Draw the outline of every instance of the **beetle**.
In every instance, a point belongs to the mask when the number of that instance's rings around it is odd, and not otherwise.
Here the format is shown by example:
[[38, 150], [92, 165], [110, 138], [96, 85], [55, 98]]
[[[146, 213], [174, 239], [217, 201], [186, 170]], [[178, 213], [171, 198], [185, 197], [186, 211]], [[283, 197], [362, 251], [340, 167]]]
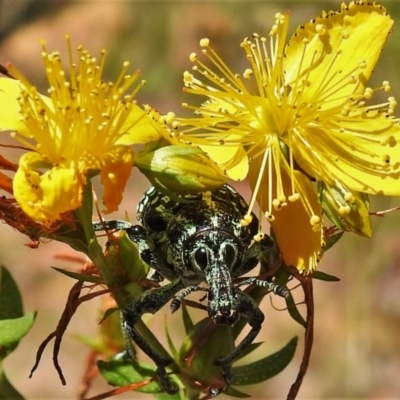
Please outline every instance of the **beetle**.
[[[259, 228], [258, 218], [253, 214], [251, 223], [247, 226], [241, 225], [241, 219], [247, 212], [248, 207], [242, 196], [232, 187], [227, 184], [218, 189], [202, 193], [182, 195], [172, 198], [152, 186], [145, 192], [137, 208], [137, 215], [140, 225], [132, 225], [124, 221], [105, 221], [101, 223], [94, 223], [95, 230], [114, 229], [125, 230], [132, 241], [137, 244], [140, 256], [154, 271], [153, 279], [167, 279], [170, 283], [144, 292], [122, 311], [123, 328], [134, 342], [155, 362], [160, 385], [170, 395], [178, 390], [167, 377], [166, 367], [174, 361], [157, 353], [138, 332], [135, 325], [145, 313], [155, 313], [171, 300], [171, 311], [175, 312], [180, 306], [182, 299], [192, 292], [203, 291], [207, 294], [207, 309], [209, 317], [216, 323], [231, 326], [235, 324], [241, 316], [246, 318], [251, 328], [247, 335], [230, 353], [213, 362], [221, 367], [227, 384], [231, 379], [231, 365], [251, 344], [259, 332], [264, 319], [264, 315], [254, 300], [247, 294], [241, 290], [240, 286], [253, 284], [265, 287], [284, 298], [289, 296], [288, 290], [269, 281], [251, 277], [235, 283], [236, 279], [250, 271], [273, 250], [278, 248], [268, 235], [257, 241], [253, 239]], [[216, 396], [223, 390], [210, 388], [210, 394]], [[204, 281], [208, 286], [200, 286]]]

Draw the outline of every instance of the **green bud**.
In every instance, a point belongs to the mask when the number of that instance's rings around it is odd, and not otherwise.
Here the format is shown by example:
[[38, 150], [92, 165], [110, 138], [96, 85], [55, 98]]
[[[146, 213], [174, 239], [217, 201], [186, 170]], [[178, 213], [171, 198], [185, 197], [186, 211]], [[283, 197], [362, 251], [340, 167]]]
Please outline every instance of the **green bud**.
[[221, 368], [214, 364], [215, 360], [230, 353], [234, 347], [234, 341], [232, 331], [232, 327], [223, 325], [215, 325], [208, 317], [195, 324], [185, 339], [179, 352], [180, 375], [184, 376], [184, 381], [189, 383], [193, 382], [193, 386], [198, 388], [198, 382], [203, 388], [212, 387], [219, 387], [225, 385], [221, 376]]
[[108, 234], [108, 246], [104, 258], [105, 264], [109, 272], [113, 277], [113, 284], [119, 288], [119, 295], [118, 302], [119, 306], [127, 305], [136, 297], [141, 294], [143, 290], [140, 285], [139, 281], [147, 276], [149, 268], [140, 258], [137, 247], [128, 237], [125, 231]]
[[187, 147], [171, 145], [160, 148], [153, 151], [143, 151], [136, 154], [134, 163], [139, 169], [150, 181], [154, 185], [161, 190], [169, 192], [204, 191], [216, 189], [227, 182], [227, 178], [217, 166], [200, 149], [193, 147]]
[[319, 200], [326, 215], [338, 229], [345, 231], [350, 231], [366, 237], [372, 237], [372, 228], [369, 210], [369, 200], [368, 195], [363, 193], [352, 191], [342, 186], [330, 186], [323, 182], [318, 182], [318, 188]]

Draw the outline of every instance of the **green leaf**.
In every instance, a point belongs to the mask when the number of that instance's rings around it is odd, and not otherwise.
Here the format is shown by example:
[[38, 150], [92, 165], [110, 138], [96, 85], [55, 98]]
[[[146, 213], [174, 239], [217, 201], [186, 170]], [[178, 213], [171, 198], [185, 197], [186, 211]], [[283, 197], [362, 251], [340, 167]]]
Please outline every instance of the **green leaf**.
[[4, 267], [0, 267], [0, 320], [17, 318], [23, 316], [23, 308], [22, 299], [17, 285], [9, 271]]
[[167, 325], [165, 326], [165, 330], [167, 341], [167, 343], [174, 359], [176, 360], [178, 357], [178, 352], [175, 346], [169, 333], [169, 331]]
[[340, 281], [340, 278], [328, 274], [321, 271], [314, 271], [312, 276], [313, 278], [314, 279], [331, 282], [335, 282]]
[[12, 385], [8, 380], [4, 372], [1, 367], [1, 363], [0, 366], [0, 400], [24, 400], [24, 398]]
[[36, 316], [36, 312], [31, 312], [19, 318], [9, 319], [0, 321], [0, 359], [3, 359], [16, 348], [20, 340], [28, 333], [32, 326], [35, 320]]
[[[157, 376], [155, 371], [155, 367], [151, 367], [131, 360], [114, 360], [110, 361], [98, 361], [97, 364], [100, 372], [109, 384], [120, 387], [129, 385], [135, 383], [141, 384], [140, 383], [150, 379], [156, 379]], [[147, 384], [135, 390], [145, 393], [162, 393], [163, 390], [158, 383], [154, 381]]]
[[265, 342], [259, 342], [257, 343], [253, 343], [235, 360], [237, 361], [242, 358], [250, 354], [255, 350], [261, 345]]
[[102, 339], [103, 338], [84, 335], [72, 335], [72, 337], [85, 346], [90, 348], [94, 350], [99, 353], [103, 353], [104, 351], [104, 343]]
[[339, 241], [339, 239], [343, 236], [344, 232], [345, 231], [341, 231], [341, 232], [329, 236], [326, 242], [326, 247], [325, 245], [324, 252], [325, 252], [328, 250]]
[[50, 267], [57, 271], [71, 278], [76, 279], [83, 282], [88, 282], [98, 284], [104, 284], [102, 277], [94, 275], [78, 273], [66, 270], [55, 267]]
[[298, 310], [293, 298], [293, 297], [290, 291], [289, 293], [289, 297], [285, 299], [286, 303], [287, 309], [291, 317], [297, 322], [304, 327], [306, 327], [306, 322]]
[[298, 338], [295, 337], [289, 341], [287, 345], [277, 352], [262, 359], [246, 365], [232, 368], [233, 378], [231, 385], [249, 385], [259, 383], [269, 379], [281, 372], [290, 362], [294, 355], [297, 346]]
[[93, 196], [92, 187], [90, 179], [88, 179], [83, 192], [83, 201], [80, 207], [75, 210], [75, 215], [82, 225], [87, 244], [95, 237], [94, 229], [92, 224], [93, 208]]
[[105, 311], [102, 317], [98, 323], [99, 325], [103, 323], [109, 316], [116, 312], [120, 312], [121, 310], [121, 309], [117, 307], [112, 307], [114, 308], [110, 308]]
[[224, 390], [223, 394], [233, 397], [240, 398], [247, 398], [252, 397], [252, 396], [243, 392], [242, 392], [231, 386], [228, 387], [228, 388]]
[[210, 384], [221, 374], [221, 368], [215, 365], [214, 361], [220, 357], [225, 356], [231, 352], [235, 348], [231, 327], [226, 325], [215, 325], [209, 318], [205, 318], [195, 324], [193, 328], [183, 341], [180, 349], [179, 358], [179, 364], [182, 374], [186, 377], [188, 382], [199, 382], [205, 386]]
[[191, 318], [186, 306], [184, 305], [182, 305], [182, 316], [185, 332], [186, 335], [188, 335], [191, 331], [193, 328], [194, 324], [192, 319]]

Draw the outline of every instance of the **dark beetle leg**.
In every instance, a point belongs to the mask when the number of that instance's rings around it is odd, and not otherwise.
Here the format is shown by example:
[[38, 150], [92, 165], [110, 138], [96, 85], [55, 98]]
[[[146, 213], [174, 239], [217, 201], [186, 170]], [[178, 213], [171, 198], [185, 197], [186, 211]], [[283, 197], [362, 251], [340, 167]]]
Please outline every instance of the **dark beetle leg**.
[[191, 286], [185, 287], [181, 292], [173, 297], [170, 307], [172, 313], [176, 312], [180, 307], [183, 299], [185, 297], [191, 293], [195, 291], [202, 291], [209, 292], [209, 289], [204, 287], [193, 285]]
[[159, 378], [159, 382], [162, 387], [167, 393], [172, 394], [179, 390], [172, 384], [167, 375], [165, 367], [172, 363], [173, 359], [162, 356], [155, 350], [148, 343], [139, 333], [135, 328], [135, 324], [140, 320], [143, 314], [148, 313], [154, 314], [170, 300], [177, 292], [183, 288], [182, 281], [178, 280], [163, 287], [146, 291], [142, 295], [138, 297], [127, 307], [122, 312], [124, 321], [123, 324], [124, 328], [136, 345], [152, 359], [157, 366], [157, 374]]
[[282, 297], [287, 298], [289, 297], [289, 290], [285, 287], [281, 286], [269, 281], [259, 279], [254, 277], [250, 277], [239, 283], [235, 285], [235, 288], [237, 288], [244, 285], [251, 285], [253, 284], [261, 287], [265, 287], [269, 289], [269, 290]]
[[[246, 317], [251, 328], [250, 332], [247, 335], [232, 352], [225, 356], [215, 360], [215, 364], [221, 366], [224, 375], [228, 384], [232, 378], [231, 366], [234, 361], [244, 353], [254, 340], [258, 334], [261, 328], [261, 326], [264, 320], [264, 315], [259, 308], [256, 302], [249, 296], [237, 289], [237, 294], [239, 298], [239, 302], [238, 310], [242, 316]], [[209, 393], [215, 395], [215, 394]]]

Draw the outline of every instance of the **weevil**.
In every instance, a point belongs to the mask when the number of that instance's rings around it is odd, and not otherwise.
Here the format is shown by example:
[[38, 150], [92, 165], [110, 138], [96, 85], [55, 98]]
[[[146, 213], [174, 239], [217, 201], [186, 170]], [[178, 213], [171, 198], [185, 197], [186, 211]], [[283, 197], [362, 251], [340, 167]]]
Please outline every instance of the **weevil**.
[[[241, 220], [248, 210], [248, 206], [240, 194], [231, 186], [225, 185], [216, 190], [202, 193], [184, 195], [173, 199], [152, 186], [145, 192], [137, 208], [137, 215], [140, 225], [133, 225], [124, 221], [105, 221], [101, 223], [94, 223], [95, 230], [114, 229], [125, 230], [132, 241], [137, 244], [141, 259], [155, 271], [153, 278], [167, 279], [170, 283], [144, 292], [122, 311], [123, 327], [131, 339], [155, 362], [160, 385], [169, 394], [175, 393], [177, 389], [168, 378], [166, 367], [172, 363], [173, 359], [164, 357], [151, 347], [134, 327], [145, 313], [155, 313], [171, 300], [171, 312], [176, 311], [185, 297], [192, 292], [203, 291], [207, 294], [207, 306], [208, 316], [217, 324], [234, 325], [241, 316], [246, 317], [251, 329], [241, 342], [228, 354], [213, 362], [220, 367], [227, 383], [232, 379], [231, 368], [233, 362], [245, 352], [260, 331], [264, 319], [264, 315], [254, 300], [247, 294], [241, 290], [241, 286], [253, 284], [265, 287], [284, 298], [290, 294], [287, 289], [267, 280], [250, 277], [235, 284], [235, 280], [255, 268], [260, 261], [276, 245], [267, 234], [259, 242], [253, 239], [259, 228], [258, 218], [253, 213], [251, 223], [247, 226], [241, 225]], [[210, 388], [210, 394], [216, 396], [223, 390]], [[201, 286], [204, 282], [208, 286]]]

